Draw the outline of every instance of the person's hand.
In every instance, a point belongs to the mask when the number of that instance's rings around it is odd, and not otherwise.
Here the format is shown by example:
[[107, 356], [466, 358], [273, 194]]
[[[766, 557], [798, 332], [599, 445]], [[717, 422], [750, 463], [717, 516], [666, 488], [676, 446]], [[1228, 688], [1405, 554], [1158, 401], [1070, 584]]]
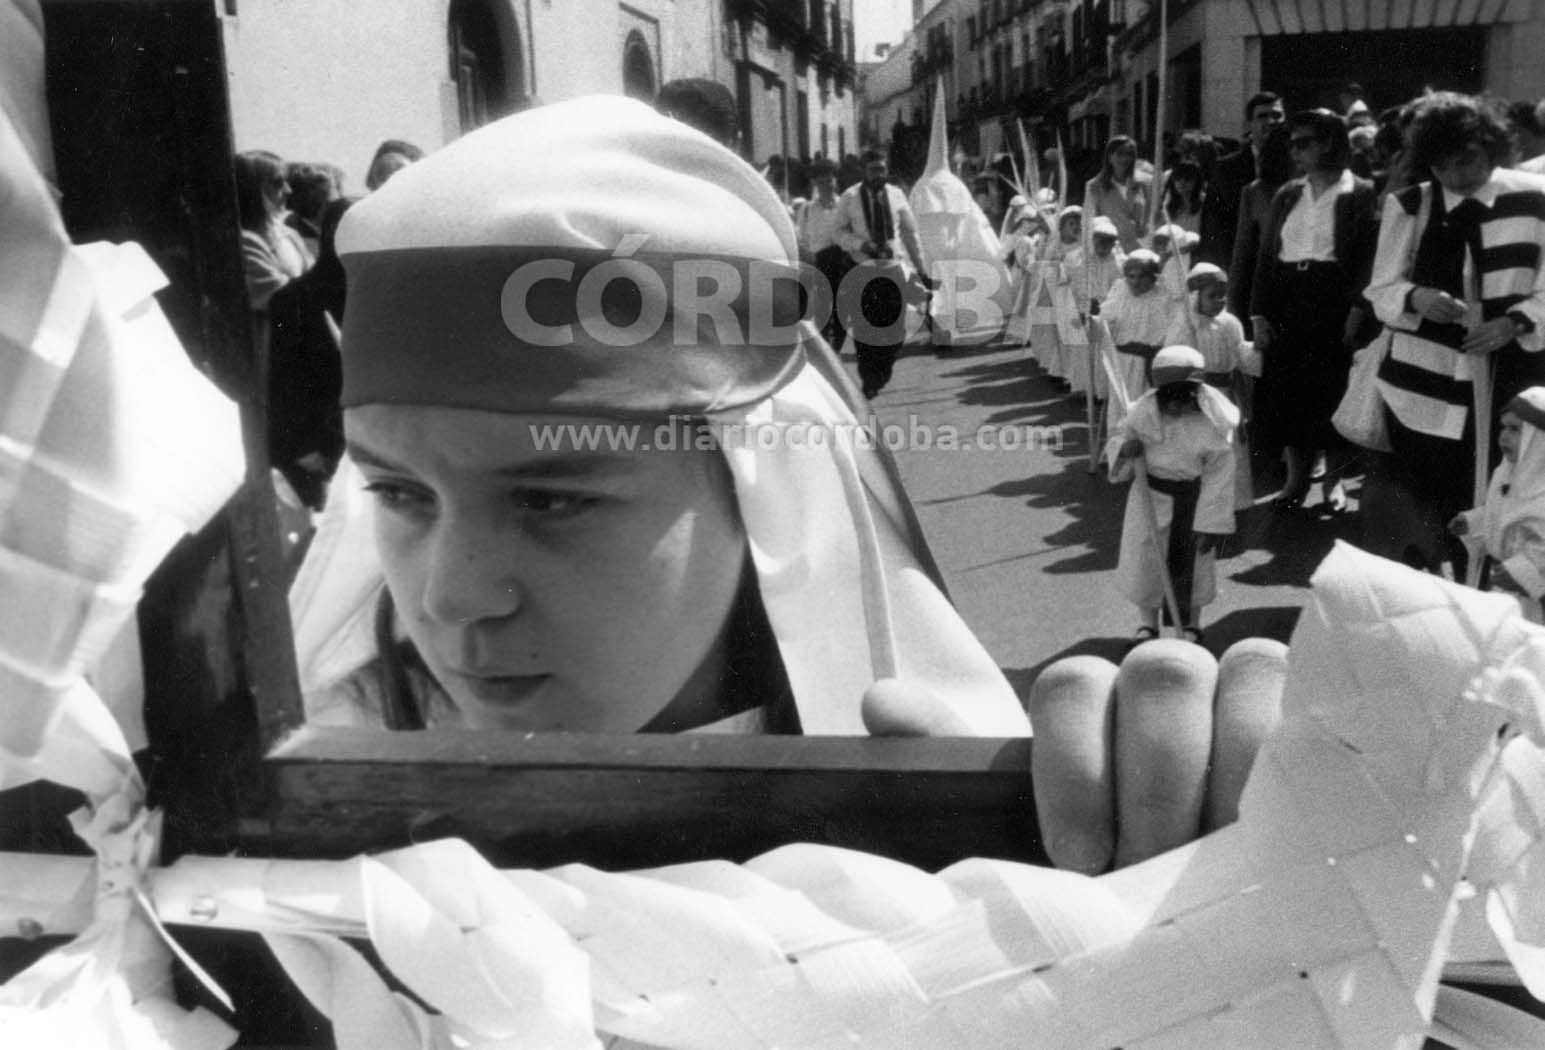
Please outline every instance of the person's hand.
[[1464, 515], [1460, 514], [1455, 516], [1448, 525], [1448, 531], [1453, 535], [1457, 537], [1464, 537], [1469, 531], [1467, 522]]
[[894, 737], [971, 736], [977, 735], [952, 707], [925, 688], [893, 678], [877, 680], [864, 693], [861, 705], [861, 715], [866, 729], [872, 737]]
[[1252, 327], [1254, 334], [1254, 344], [1256, 349], [1263, 353], [1269, 350], [1275, 338], [1275, 331], [1270, 321], [1262, 316], [1252, 316]]
[[1513, 341], [1516, 333], [1513, 321], [1510, 317], [1504, 316], [1481, 323], [1467, 332], [1460, 348], [1466, 353], [1490, 354], [1498, 351]]
[[1066, 658], [1047, 667], [1032, 685], [1028, 706], [1035, 737], [1032, 776], [1042, 839], [1049, 856], [1058, 866], [1092, 875], [1137, 862], [1182, 845], [1237, 818], [1239, 798], [1258, 749], [1280, 720], [1287, 647], [1269, 639], [1253, 638], [1236, 643], [1218, 662], [1202, 647], [1174, 639], [1155, 640], [1135, 648], [1118, 667], [1090, 655]]
[[1431, 287], [1417, 287], [1410, 294], [1410, 303], [1414, 312], [1426, 319], [1437, 323], [1446, 324], [1455, 323], [1463, 319], [1467, 309], [1466, 304], [1446, 292]]
[[1524, 589], [1511, 575], [1501, 563], [1494, 563], [1489, 578], [1490, 587], [1495, 590], [1502, 590], [1517, 593], [1524, 593]]

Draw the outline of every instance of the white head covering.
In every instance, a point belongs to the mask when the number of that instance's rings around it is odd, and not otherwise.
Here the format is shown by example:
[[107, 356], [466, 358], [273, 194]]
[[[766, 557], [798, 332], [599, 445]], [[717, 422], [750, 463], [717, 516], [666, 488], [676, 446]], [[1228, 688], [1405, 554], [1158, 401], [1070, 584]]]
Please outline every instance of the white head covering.
[[[706, 257], [744, 274], [757, 266], [789, 269], [797, 258], [794, 231], [776, 194], [750, 167], [719, 143], [634, 101], [608, 95], [542, 107], [486, 126], [412, 166], [350, 211], [338, 236], [351, 287], [344, 333], [345, 405], [390, 401], [657, 419], [671, 413], [760, 426], [814, 425], [829, 436], [823, 447], [754, 441], [725, 449], [764, 604], [806, 733], [861, 734], [860, 698], [874, 680], [893, 676], [935, 692], [978, 734], [1021, 735], [1029, 728], [1011, 688], [932, 578], [903, 492], [881, 453], [850, 440], [859, 428], [839, 365], [806, 321], [793, 339], [725, 337], [715, 323], [698, 324], [691, 347], [670, 336], [671, 327], [622, 350], [576, 334], [574, 346], [535, 345], [505, 323], [503, 282], [517, 266], [549, 258], [573, 264], [573, 286], [583, 273], [620, 255], [656, 272]], [[303, 690], [323, 689], [375, 657], [371, 618], [381, 579], [366, 501], [339, 483], [291, 595]], [[570, 320], [561, 283], [547, 290], [558, 303], [550, 324]], [[743, 295], [730, 303], [744, 333], [751, 300]], [[421, 336], [415, 353], [402, 353], [405, 325]], [[680, 306], [667, 291], [664, 302], [643, 304], [670, 314]]]
[[1227, 273], [1214, 263], [1200, 262], [1191, 267], [1187, 275], [1186, 287], [1191, 291], [1197, 291], [1206, 285], [1217, 283], [1226, 284], [1228, 279]]
[[1172, 382], [1193, 381], [1197, 391], [1197, 404], [1202, 413], [1220, 435], [1231, 438], [1240, 421], [1240, 411], [1223, 393], [1202, 380], [1205, 362], [1201, 352], [1191, 346], [1171, 345], [1162, 348], [1156, 353], [1151, 366], [1153, 386], [1133, 402], [1125, 423], [1131, 432], [1145, 441], [1160, 441], [1163, 436], [1163, 422], [1158, 400], [1158, 388]]
[[1148, 249], [1139, 248], [1126, 255], [1123, 263], [1137, 262], [1148, 272], [1155, 275], [1159, 273], [1162, 266], [1160, 258], [1156, 253]]
[[1517, 415], [1521, 421], [1517, 460], [1510, 464], [1505, 460], [1498, 469], [1496, 477], [1498, 484], [1506, 486], [1505, 499], [1488, 508], [1489, 528], [1499, 539], [1510, 524], [1524, 517], [1545, 518], [1545, 387], [1537, 386], [1524, 390], [1508, 402], [1503, 412]]

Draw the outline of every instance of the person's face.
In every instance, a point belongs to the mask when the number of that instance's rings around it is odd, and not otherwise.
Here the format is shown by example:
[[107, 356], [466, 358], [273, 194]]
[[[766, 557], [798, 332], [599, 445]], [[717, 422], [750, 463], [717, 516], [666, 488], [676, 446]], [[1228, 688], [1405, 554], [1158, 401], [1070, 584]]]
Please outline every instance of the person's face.
[[1202, 286], [1198, 292], [1198, 312], [1204, 316], [1215, 317], [1221, 313], [1226, 303], [1227, 290], [1224, 285], [1214, 282]]
[[1137, 154], [1135, 146], [1128, 144], [1121, 147], [1113, 152], [1110, 157], [1112, 171], [1114, 176], [1120, 180], [1130, 176], [1135, 166]]
[[864, 165], [864, 180], [870, 187], [877, 188], [886, 184], [888, 176], [888, 163], [883, 160], [875, 160]]
[[1156, 283], [1156, 275], [1140, 263], [1134, 262], [1128, 262], [1123, 267], [1123, 276], [1130, 292], [1135, 296], [1140, 296], [1146, 294], [1153, 289]]
[[836, 185], [836, 176], [831, 174], [814, 176], [813, 185], [819, 198], [823, 200], [829, 200], [835, 195]]
[[606, 732], [637, 732], [676, 700], [668, 717], [650, 728], [671, 729], [718, 717], [719, 663], [747, 549], [726, 467], [717, 450], [596, 452], [537, 450], [533, 427], [600, 424], [601, 420], [506, 414], [456, 408], [375, 404], [346, 412], [348, 443], [376, 501], [376, 539], [388, 588], [411, 640], [469, 727]]
[[1117, 239], [1106, 234], [1095, 234], [1092, 238], [1092, 243], [1096, 256], [1103, 258], [1108, 258], [1112, 255]]
[[1081, 234], [1081, 219], [1076, 216], [1069, 216], [1060, 222], [1060, 235], [1064, 244], [1075, 244], [1080, 238]]
[[1158, 406], [1162, 414], [1169, 417], [1178, 417], [1197, 407], [1197, 397], [1195, 385], [1183, 382], [1164, 385], [1157, 392]]
[[1248, 131], [1252, 141], [1258, 145], [1264, 142], [1268, 134], [1273, 127], [1286, 121], [1285, 109], [1281, 102], [1277, 102], [1258, 104], [1250, 114]]
[[1161, 261], [1167, 261], [1173, 254], [1171, 241], [1168, 237], [1156, 234], [1153, 238], [1152, 243], [1154, 252], [1160, 257]]
[[1477, 144], [1471, 144], [1459, 153], [1442, 159], [1431, 166], [1433, 174], [1443, 188], [1458, 195], [1467, 196], [1476, 192], [1491, 178], [1494, 166], [1485, 150]]
[[1320, 170], [1327, 147], [1310, 128], [1299, 127], [1293, 129], [1289, 143], [1292, 157], [1300, 174], [1307, 175]]
[[1499, 445], [1507, 461], [1511, 463], [1517, 463], [1521, 439], [1522, 418], [1511, 412], [1504, 412], [1501, 417], [1498, 438]]
[[282, 212], [290, 196], [290, 188], [286, 178], [281, 174], [268, 179], [264, 186], [264, 196], [270, 215], [277, 215]]

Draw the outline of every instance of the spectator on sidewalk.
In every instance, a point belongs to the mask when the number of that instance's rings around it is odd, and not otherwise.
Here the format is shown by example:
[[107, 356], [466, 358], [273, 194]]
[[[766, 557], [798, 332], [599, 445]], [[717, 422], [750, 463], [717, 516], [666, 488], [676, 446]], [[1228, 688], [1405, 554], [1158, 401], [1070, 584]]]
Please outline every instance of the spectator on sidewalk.
[[902, 258], [909, 260], [917, 277], [927, 283], [928, 272], [918, 235], [916, 221], [904, 192], [889, 182], [887, 160], [878, 150], [869, 150], [863, 155], [864, 181], [844, 192], [839, 201], [838, 239], [858, 270], [847, 283], [859, 285], [858, 304], [848, 304], [839, 296], [838, 310], [848, 310], [857, 351], [860, 380], [864, 397], [872, 400], [888, 384], [905, 337], [905, 289], [909, 282]]

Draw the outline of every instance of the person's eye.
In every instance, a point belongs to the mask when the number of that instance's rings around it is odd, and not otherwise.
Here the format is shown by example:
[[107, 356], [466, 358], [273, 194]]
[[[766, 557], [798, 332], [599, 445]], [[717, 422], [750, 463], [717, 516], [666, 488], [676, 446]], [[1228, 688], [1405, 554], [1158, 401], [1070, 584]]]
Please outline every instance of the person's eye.
[[399, 481], [381, 479], [367, 482], [364, 488], [381, 508], [399, 513], [423, 513], [432, 508], [434, 501], [432, 494], [422, 487]]
[[520, 510], [548, 519], [573, 517], [592, 509], [601, 502], [600, 497], [590, 494], [538, 489], [518, 491], [515, 495], [515, 501]]

